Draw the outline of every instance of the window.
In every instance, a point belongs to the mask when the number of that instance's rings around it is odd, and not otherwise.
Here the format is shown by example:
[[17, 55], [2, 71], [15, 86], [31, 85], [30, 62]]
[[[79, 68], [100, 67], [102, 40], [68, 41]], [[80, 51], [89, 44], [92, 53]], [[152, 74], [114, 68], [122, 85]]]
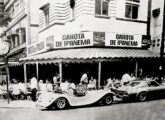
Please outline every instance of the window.
[[26, 42], [26, 29], [25, 28], [21, 28], [20, 30], [20, 34], [21, 44]]
[[49, 24], [49, 8], [48, 8], [44, 11], [45, 17], [45, 23], [47, 27]]
[[97, 15], [104, 16], [108, 16], [108, 14], [109, 2], [105, 0], [96, 0], [95, 5], [95, 14]]
[[44, 14], [45, 18], [45, 22], [46, 28], [49, 24], [49, 8], [50, 4], [48, 3], [46, 4], [39, 9], [42, 10]]
[[155, 87], [160, 85], [154, 81], [152, 81], [148, 83], [149, 87]]
[[139, 5], [140, 1], [138, 0], [126, 0], [126, 4], [125, 17], [128, 18], [133, 19], [137, 19], [138, 17], [138, 13]]

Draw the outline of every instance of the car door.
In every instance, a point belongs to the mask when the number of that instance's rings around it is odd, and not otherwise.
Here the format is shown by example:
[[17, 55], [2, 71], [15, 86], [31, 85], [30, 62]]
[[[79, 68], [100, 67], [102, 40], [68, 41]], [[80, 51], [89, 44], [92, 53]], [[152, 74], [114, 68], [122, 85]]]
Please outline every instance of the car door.
[[162, 93], [163, 90], [165, 90], [165, 88], [161, 85], [155, 81], [151, 81], [148, 83], [149, 89], [149, 94], [153, 96], [156, 96]]

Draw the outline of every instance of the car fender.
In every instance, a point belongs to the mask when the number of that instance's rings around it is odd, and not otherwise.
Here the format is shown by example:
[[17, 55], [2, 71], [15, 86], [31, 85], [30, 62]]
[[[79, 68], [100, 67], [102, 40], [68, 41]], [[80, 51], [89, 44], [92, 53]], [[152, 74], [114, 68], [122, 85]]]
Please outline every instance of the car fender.
[[148, 90], [144, 88], [143, 89], [139, 89], [136, 95], [136, 98], [139, 94], [139, 93], [143, 92], [147, 92], [148, 94]]

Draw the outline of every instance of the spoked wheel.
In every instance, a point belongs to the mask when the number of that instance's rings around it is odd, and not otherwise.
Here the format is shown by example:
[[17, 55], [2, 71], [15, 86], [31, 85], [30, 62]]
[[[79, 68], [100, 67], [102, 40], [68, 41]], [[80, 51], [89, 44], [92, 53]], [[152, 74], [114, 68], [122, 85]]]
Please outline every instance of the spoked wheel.
[[58, 109], [62, 109], [66, 108], [67, 104], [67, 102], [65, 98], [60, 98], [56, 100], [56, 108]]
[[113, 103], [113, 96], [111, 95], [106, 95], [104, 99], [104, 104], [109, 105]]
[[142, 92], [140, 93], [139, 93], [138, 97], [139, 101], [145, 101], [147, 98], [147, 92]]

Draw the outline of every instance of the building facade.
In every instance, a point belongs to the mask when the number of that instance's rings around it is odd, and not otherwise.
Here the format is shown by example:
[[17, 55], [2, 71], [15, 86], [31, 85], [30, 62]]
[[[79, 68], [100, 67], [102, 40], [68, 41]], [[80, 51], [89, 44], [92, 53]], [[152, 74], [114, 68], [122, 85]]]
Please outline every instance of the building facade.
[[151, 66], [154, 60], [158, 59], [158, 55], [147, 49], [149, 45], [150, 47], [150, 42], [148, 30], [148, 13], [149, 1], [139, 0], [55, 0], [49, 0], [40, 2], [39, 15], [39, 40], [35, 43], [27, 46], [27, 57], [20, 60], [28, 64], [36, 64], [36, 74], [38, 79], [52, 79], [55, 72], [60, 72], [60, 80], [67, 79], [72, 79], [77, 84], [82, 73], [86, 71], [90, 71], [90, 76], [94, 76], [98, 81], [98, 87], [104, 84], [105, 80], [109, 77], [114, 77], [121, 80], [121, 75], [129, 71], [135, 73], [136, 77], [137, 77], [143, 73], [144, 75], [150, 74], [155, 71], [154, 75], [156, 75], [158, 66]]
[[4, 0], [4, 11], [10, 15], [11, 19], [11, 20], [8, 25], [8, 26], [3, 29], [3, 37], [6, 37], [9, 41], [10, 39], [10, 51], [8, 55], [9, 59], [10, 73], [11, 79], [14, 78], [16, 78], [22, 81], [23, 81], [24, 77], [23, 76], [23, 67], [22, 63], [19, 62], [19, 58], [25, 57], [26, 55], [26, 45], [31, 44], [35, 42], [37, 42], [38, 38], [38, 17], [37, 9], [38, 11], [37, 4], [36, 4], [38, 0]]
[[[147, 35], [147, 30], [146, 32], [147, 27], [148, 5], [148, 1], [134, 0], [98, 0], [78, 0], [74, 1], [66, 0], [58, 0], [54, 1], [47, 1], [41, 5], [39, 15], [39, 40], [40, 42], [44, 41], [48, 38], [52, 36], [58, 37], [53, 39], [55, 39], [55, 40], [59, 39], [60, 35], [65, 34], [64, 30], [68, 32], [65, 33], [70, 33], [88, 32], [92, 34], [94, 33], [96, 35], [100, 33], [105, 33], [107, 38], [106, 39], [116, 39], [114, 38], [108, 38], [109, 37], [117, 35], [115, 34], [126, 35], [132, 35], [138, 37], [138, 45], [133, 46], [131, 45], [127, 46], [119, 43], [121, 45], [110, 44], [110, 41], [105, 40], [106, 44], [105, 46], [115, 47], [137, 47], [141, 48], [143, 44], [142, 39], [143, 35]], [[33, 47], [28, 46], [28, 52], [27, 50], [28, 55], [35, 54], [35, 52], [38, 53], [38, 51], [44, 51], [43, 49], [41, 50], [35, 50], [37, 51], [32, 50]], [[54, 48], [58, 48], [58, 46], [54, 46]], [[91, 46], [93, 46], [92, 43]]]
[[160, 1], [152, 0], [151, 9], [151, 24], [150, 22], [151, 26], [150, 31], [151, 35], [152, 45], [150, 47], [151, 50], [155, 52], [160, 53], [162, 39], [163, 29], [164, 12], [164, 0], [158, 0]]

